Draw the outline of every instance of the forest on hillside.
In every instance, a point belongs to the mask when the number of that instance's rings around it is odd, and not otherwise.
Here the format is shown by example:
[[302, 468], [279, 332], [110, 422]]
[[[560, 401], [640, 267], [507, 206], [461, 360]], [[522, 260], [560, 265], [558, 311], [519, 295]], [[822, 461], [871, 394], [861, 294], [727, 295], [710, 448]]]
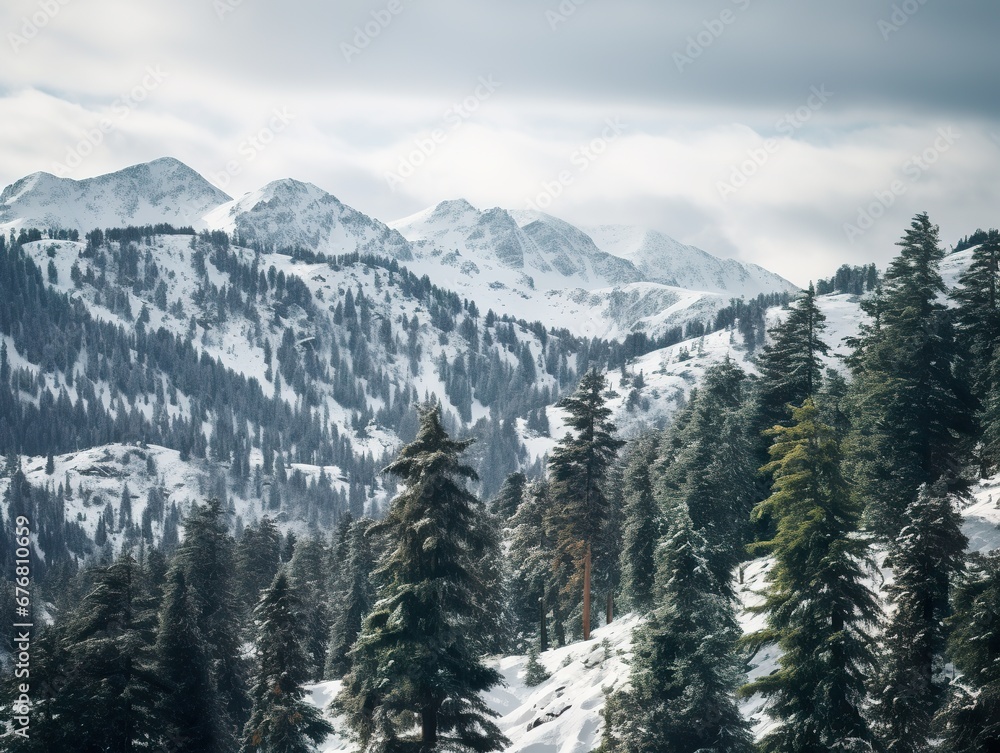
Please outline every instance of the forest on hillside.
[[[421, 361], [419, 327], [398, 329], [375, 316], [378, 299], [350, 288], [331, 306], [335, 324], [307, 349], [293, 327], [267, 361], [271, 390], [194, 348], [194, 337], [210, 328], [192, 316], [191, 334], [147, 331], [119, 291], [137, 286], [171, 310], [154, 261], [123, 241], [89, 234], [78, 287], [137, 324], [129, 331], [92, 317], [79, 301], [47, 288], [19, 238], [0, 246], [0, 326], [30, 363], [46, 363], [63, 381], [86, 354], [73, 399], [0, 351], [0, 444], [7, 483], [0, 537], [10, 538], [20, 519], [34, 524], [33, 564], [39, 575], [32, 660], [31, 737], [0, 737], [9, 751], [310, 752], [335, 729], [365, 752], [501, 751], [509, 744], [482, 695], [502, 680], [486, 657], [529, 653], [532, 682], [545, 678], [538, 655], [581, 640], [625, 611], [640, 614], [627, 681], [607, 695], [601, 753], [807, 753], [831, 751], [990, 753], [1000, 748], [1000, 553], [969, 555], [959, 513], [976, 481], [1000, 471], [1000, 232], [982, 232], [956, 289], [947, 289], [939, 269], [946, 254], [931, 218], [920, 213], [901, 236], [898, 254], [880, 277], [873, 266], [844, 268], [793, 300], [762, 297], [656, 342], [640, 336], [623, 345], [585, 339], [489, 313], [377, 258], [322, 259], [333, 267], [367, 266], [386, 288], [420, 301], [436, 333], [458, 331], [468, 347], [459, 359], [437, 364], [450, 394], [425, 396], [394, 382], [380, 355], [395, 349], [401, 369]], [[161, 443], [190, 457], [226, 462], [226, 476], [186, 517], [154, 498], [133, 521], [129, 494], [106, 506], [100, 545], [61, 514], [69, 483], [29, 484], [20, 459], [110, 442]], [[607, 405], [615, 370], [642, 353], [729, 326], [753, 355], [754, 374], [728, 359], [711, 368], [669, 425], [623, 439]], [[229, 248], [229, 239], [191, 237], [206, 310], [254, 319], [254, 298], [304, 310], [316, 303], [306, 287]], [[867, 318], [850, 347], [846, 374], [823, 366], [829, 349], [819, 291], [858, 294]], [[226, 495], [268, 481], [277, 515], [292, 497], [316, 523], [306, 537], [282, 533], [271, 515], [237, 528]], [[321, 409], [328, 392], [352, 411], [359, 428], [381, 423], [398, 428], [401, 447], [385, 457], [356, 456], [352, 437], [333, 432]], [[544, 405], [557, 400], [566, 429], [543, 465], [522, 468], [508, 423], [525, 416], [546, 432]], [[759, 630], [744, 635], [737, 618], [736, 588], [748, 562], [764, 556], [770, 562]], [[338, 466], [348, 474], [346, 494], [328, 478], [295, 486], [285, 466], [293, 460]], [[761, 695], [774, 725], [756, 741], [738, 699]], [[747, 661], [769, 644], [781, 650], [776, 672], [747, 681]], [[327, 713], [309, 703], [307, 686], [331, 678], [343, 681]], [[479, 426], [461, 411], [474, 395], [496, 409]], [[8, 672], [2, 702], [17, 705], [18, 679]], [[0, 548], [0, 568], [15, 581], [15, 553]], [[767, 307], [788, 304], [780, 323], [766, 332]], [[116, 385], [109, 410], [93, 391], [94, 383]], [[882, 589], [872, 575], [881, 556], [892, 577]], [[209, 264], [233, 282], [214, 289]], [[13, 612], [16, 593], [7, 588], [0, 611]], [[364, 504], [378, 487], [385, 505]]]

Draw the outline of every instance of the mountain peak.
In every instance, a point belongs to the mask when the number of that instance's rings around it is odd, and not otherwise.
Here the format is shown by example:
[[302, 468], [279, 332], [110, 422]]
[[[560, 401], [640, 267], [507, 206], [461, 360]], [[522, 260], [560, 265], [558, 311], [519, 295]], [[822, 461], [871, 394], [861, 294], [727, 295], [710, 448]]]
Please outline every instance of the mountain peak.
[[213, 186], [195, 170], [173, 157], [163, 157], [152, 161], [133, 165], [114, 172], [83, 179], [60, 178], [45, 172], [33, 173], [7, 187], [0, 195], [0, 226], [74, 229], [84, 232], [99, 227], [169, 223], [176, 225], [198, 225], [204, 213], [232, 199], [228, 195]]

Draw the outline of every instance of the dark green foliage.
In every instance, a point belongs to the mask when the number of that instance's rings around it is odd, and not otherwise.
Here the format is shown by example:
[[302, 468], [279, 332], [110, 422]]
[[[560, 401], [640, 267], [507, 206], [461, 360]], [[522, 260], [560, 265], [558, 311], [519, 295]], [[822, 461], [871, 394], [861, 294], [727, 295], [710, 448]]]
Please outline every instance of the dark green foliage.
[[792, 426], [773, 428], [772, 462], [764, 469], [774, 477], [773, 493], [755, 509], [754, 516], [768, 515], [775, 523], [774, 538], [754, 545], [754, 550], [773, 553], [774, 559], [761, 611], [767, 614], [767, 627], [746, 639], [753, 646], [776, 642], [782, 653], [777, 672], [759, 678], [743, 689], [744, 694], [761, 693], [768, 699], [768, 713], [779, 725], [762, 740], [761, 749], [767, 753], [822, 753], [835, 750], [855, 751], [874, 750], [875, 739], [863, 714], [867, 679], [875, 664], [869, 632], [878, 620], [879, 606], [864, 581], [868, 558], [867, 543], [857, 535], [859, 512], [841, 472], [841, 451], [833, 430], [819, 422], [816, 406], [810, 400], [792, 413]]
[[385, 470], [403, 480], [404, 489], [392, 502], [384, 520], [374, 527], [374, 534], [385, 538], [388, 550], [376, 572], [378, 602], [366, 622], [351, 654], [353, 665], [336, 703], [364, 751], [454, 750], [485, 751], [500, 750], [508, 743], [490, 718], [493, 714], [478, 694], [501, 682], [500, 673], [485, 666], [478, 655], [476, 636], [468, 634], [479, 627], [488, 595], [482, 592], [475, 565], [488, 546], [480, 521], [481, 505], [465, 488], [465, 482], [475, 478], [475, 473], [459, 459], [471, 442], [451, 440], [442, 427], [439, 407], [423, 408], [418, 435]]
[[301, 607], [300, 617], [305, 635], [303, 646], [305, 652], [309, 680], [316, 682], [323, 680], [329, 642], [331, 617], [327, 594], [329, 553], [326, 543], [318, 535], [311, 535], [299, 542], [288, 568], [288, 574], [298, 594]]
[[675, 510], [666, 542], [658, 553], [656, 605], [649, 621], [635, 630], [629, 688], [611, 693], [604, 711], [606, 722], [602, 753], [694, 753], [707, 750], [746, 753], [753, 750], [749, 726], [741, 715], [734, 696], [743, 676], [735, 650], [740, 631], [731, 597], [715, 580], [706, 558], [706, 541], [695, 529], [684, 509]]
[[[164, 685], [156, 670], [153, 654], [155, 619], [138, 565], [128, 552], [108, 567], [95, 572], [93, 587], [60, 627], [47, 629], [32, 659], [33, 708], [31, 733], [33, 741], [19, 750], [57, 750], [69, 753], [96, 751], [130, 752], [151, 748], [161, 740], [161, 724], [157, 704]], [[100, 708], [101, 724], [82, 724], [78, 721], [92, 716]]]
[[491, 512], [501, 520], [503, 524], [508, 524], [515, 514], [522, 501], [527, 482], [524, 473], [516, 472], [509, 475], [491, 502]]
[[245, 723], [249, 710], [249, 700], [246, 693], [246, 668], [240, 654], [241, 619], [234, 595], [235, 585], [234, 542], [227, 529], [222, 503], [216, 498], [201, 506], [196, 506], [184, 523], [185, 536], [174, 557], [173, 567], [182, 572], [197, 613], [197, 624], [209, 654], [213, 681], [218, 691], [227, 728], [235, 736]]
[[374, 589], [370, 578], [376, 564], [367, 532], [373, 522], [367, 518], [351, 523], [347, 532], [343, 556], [339, 561], [338, 586], [331, 603], [333, 616], [325, 673], [328, 678], [340, 678], [349, 671], [351, 664], [349, 654], [362, 627], [364, 620], [374, 603]]
[[268, 587], [278, 570], [281, 535], [274, 523], [269, 517], [264, 516], [256, 526], [247, 526], [236, 546], [235, 558], [236, 576], [236, 593], [240, 604], [248, 611], [255, 605], [262, 590]]
[[538, 650], [534, 646], [529, 650], [528, 659], [525, 666], [524, 682], [527, 687], [535, 687], [550, 678], [550, 674], [539, 661], [538, 656]]
[[550, 526], [554, 532], [556, 568], [567, 611], [580, 603], [584, 585], [585, 563], [592, 559], [595, 572], [609, 570], [617, 564], [616, 532], [610, 526], [617, 521], [605, 484], [611, 466], [624, 442], [614, 437], [616, 427], [609, 419], [611, 412], [604, 402], [605, 377], [596, 371], [590, 371], [584, 376], [575, 392], [558, 404], [567, 412], [566, 423], [575, 433], [567, 433], [553, 451], [549, 464]]
[[954, 689], [954, 695], [941, 716], [945, 726], [943, 749], [948, 753], [994, 753], [1000, 749], [1000, 552], [994, 551], [985, 555], [977, 555], [970, 559], [968, 569], [955, 585], [954, 612], [950, 622], [953, 628], [949, 643], [951, 659], [964, 675]]
[[541, 651], [548, 650], [547, 616], [555, 600], [551, 597], [552, 583], [551, 565], [553, 557], [554, 544], [545, 522], [546, 515], [549, 507], [548, 486], [545, 480], [532, 481], [526, 488], [523, 500], [512, 520], [506, 534], [509, 546], [511, 606], [516, 624], [515, 631], [523, 645], [533, 636], [538, 635]]
[[206, 642], [198, 623], [199, 608], [180, 568], [173, 568], [168, 574], [161, 608], [156, 647], [158, 672], [166, 687], [160, 698], [159, 704], [165, 737], [169, 742], [169, 748], [179, 753], [229, 753], [234, 750], [235, 741], [213, 678], [211, 649]]
[[789, 419], [789, 405], [800, 405], [808, 398], [815, 396], [821, 386], [822, 357], [828, 354], [830, 348], [822, 339], [826, 318], [817, 307], [815, 289], [810, 285], [801, 298], [792, 303], [783, 321], [770, 331], [771, 341], [763, 349], [757, 361], [760, 377], [757, 390], [757, 404], [756, 429], [765, 430]]
[[931, 739], [936, 735], [931, 722], [943, 699], [947, 685], [945, 671], [946, 619], [949, 615], [950, 579], [961, 570], [967, 541], [961, 530], [961, 517], [954, 508], [944, 482], [924, 487], [906, 511], [904, 527], [890, 549], [894, 580], [888, 591], [894, 609], [883, 635], [882, 658], [877, 687], [875, 713], [882, 738], [889, 753], [921, 753], [931, 748]]
[[931, 224], [926, 214], [919, 214], [898, 244], [902, 249], [885, 274], [885, 289], [862, 304], [873, 320], [863, 328], [850, 361], [855, 378], [851, 386], [853, 427], [849, 448], [854, 481], [866, 507], [866, 520], [877, 534], [890, 541], [902, 530], [904, 513], [922, 484], [931, 484], [942, 478], [951, 491], [961, 492], [968, 486], [961, 473], [973, 424], [971, 419], [972, 397], [957, 373], [958, 357], [951, 316], [939, 298], [946, 290], [938, 269], [943, 254], [938, 241], [938, 228]]
[[320, 710], [305, 699], [304, 685], [309, 679], [309, 660], [303, 648], [307, 636], [300, 619], [302, 607], [297, 590], [291, 584], [288, 576], [283, 570], [278, 572], [272, 584], [263, 594], [254, 612], [256, 640], [256, 656], [254, 678], [251, 692], [253, 703], [251, 713], [243, 734], [242, 753], [309, 753], [334, 730], [323, 717]]
[[1000, 231], [990, 230], [981, 240], [981, 245], [973, 252], [971, 263], [959, 280], [959, 285], [950, 295], [958, 305], [955, 312], [957, 332], [969, 355], [968, 370], [972, 390], [980, 403], [980, 419], [984, 432], [980, 462], [981, 475], [987, 476], [1000, 466], [1000, 443], [996, 440], [1000, 432], [996, 386], [998, 352], [997, 345], [1000, 340]]
[[661, 506], [665, 509], [687, 509], [696, 529], [708, 542], [708, 558], [718, 583], [725, 588], [729, 586], [732, 570], [743, 557], [749, 536], [748, 516], [757, 497], [755, 465], [746, 434], [745, 403], [745, 373], [729, 359], [707, 370], [701, 387], [693, 394], [689, 405], [662, 441], [656, 484]]
[[655, 435], [648, 435], [632, 441], [626, 454], [624, 478], [623, 545], [621, 554], [622, 594], [626, 607], [641, 611], [647, 611], [653, 607], [654, 579], [656, 570], [655, 553], [661, 534], [661, 516], [654, 492], [652, 474], [657, 457], [657, 443]]

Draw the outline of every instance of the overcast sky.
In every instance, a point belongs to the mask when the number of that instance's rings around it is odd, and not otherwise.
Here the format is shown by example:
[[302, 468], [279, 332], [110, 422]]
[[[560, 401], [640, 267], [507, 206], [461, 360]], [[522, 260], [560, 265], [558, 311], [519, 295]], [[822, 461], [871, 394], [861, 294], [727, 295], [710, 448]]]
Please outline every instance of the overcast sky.
[[947, 245], [980, 226], [1000, 226], [1000, 4], [993, 0], [561, 0], [4, 0], [0, 16], [0, 185], [39, 170], [81, 179], [166, 155], [182, 160], [235, 197], [284, 176], [310, 181], [372, 216], [388, 222], [444, 200], [463, 196], [479, 207], [537, 207], [577, 224], [640, 223], [719, 255], [754, 261], [802, 285], [845, 262], [886, 264], [911, 215], [928, 210]]

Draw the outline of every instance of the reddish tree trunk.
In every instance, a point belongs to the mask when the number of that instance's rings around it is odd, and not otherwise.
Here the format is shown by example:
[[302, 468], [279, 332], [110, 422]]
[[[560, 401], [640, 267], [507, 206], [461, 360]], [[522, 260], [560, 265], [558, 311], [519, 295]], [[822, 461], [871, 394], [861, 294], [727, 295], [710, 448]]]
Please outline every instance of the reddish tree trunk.
[[586, 641], [590, 640], [591, 634], [590, 626], [591, 618], [591, 547], [588, 543], [585, 558], [584, 567], [583, 622], [583, 640]]

